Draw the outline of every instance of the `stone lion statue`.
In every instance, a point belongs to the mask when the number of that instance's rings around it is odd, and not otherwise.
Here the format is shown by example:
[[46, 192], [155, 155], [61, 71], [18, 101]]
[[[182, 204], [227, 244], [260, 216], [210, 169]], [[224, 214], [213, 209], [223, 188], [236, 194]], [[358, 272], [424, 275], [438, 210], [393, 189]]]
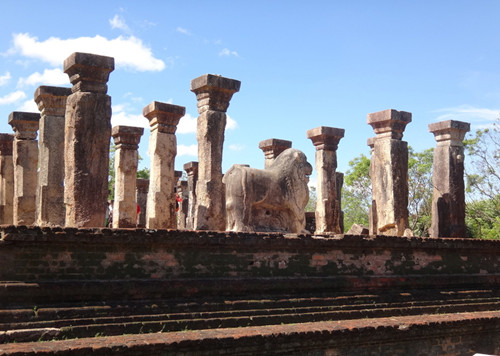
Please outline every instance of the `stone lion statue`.
[[309, 195], [308, 183], [312, 168], [303, 152], [290, 148], [282, 152], [269, 167], [263, 170], [241, 165], [233, 165], [225, 174], [223, 180], [225, 184], [227, 221], [226, 230], [231, 231], [247, 231], [309, 233], [305, 228], [305, 207], [308, 203]]

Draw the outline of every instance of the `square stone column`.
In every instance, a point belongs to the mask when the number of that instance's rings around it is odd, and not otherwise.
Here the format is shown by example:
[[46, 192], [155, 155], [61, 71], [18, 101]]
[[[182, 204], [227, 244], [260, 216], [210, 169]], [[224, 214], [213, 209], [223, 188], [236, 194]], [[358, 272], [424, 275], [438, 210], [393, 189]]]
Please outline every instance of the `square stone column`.
[[292, 142], [287, 140], [278, 139], [274, 138], [270, 138], [262, 141], [259, 144], [259, 148], [264, 152], [265, 158], [265, 164], [264, 168], [268, 168], [272, 164], [277, 156], [285, 150], [292, 147]]
[[146, 227], [153, 229], [175, 229], [177, 225], [176, 222], [176, 203], [175, 190], [176, 182], [174, 169], [177, 143], [175, 133], [179, 121], [185, 113], [185, 108], [180, 106], [154, 101], [143, 109], [143, 115], [149, 120], [151, 133], [149, 144], [149, 152], [151, 164], [150, 179], [146, 215]]
[[177, 194], [180, 199], [178, 211], [178, 229], [186, 229], [187, 215], [188, 213], [189, 199], [188, 182], [184, 180], [179, 180], [177, 183]]
[[40, 114], [24, 112], [12, 112], [9, 116], [9, 123], [12, 127], [15, 133], [13, 144], [14, 184], [13, 219], [13, 224], [18, 225], [33, 225], [35, 221], [38, 159], [38, 143], [36, 139], [39, 126]]
[[139, 204], [140, 212], [139, 217], [137, 225], [142, 228], [146, 226], [146, 217], [147, 199], [149, 187], [149, 179], [136, 178], [136, 199], [138, 206]]
[[51, 225], [65, 226], [64, 186], [64, 140], [65, 120], [66, 102], [67, 98], [72, 92], [70, 88], [46, 86], [39, 86], [35, 92], [34, 99], [41, 113], [39, 136], [39, 166], [36, 205], [36, 224], [40, 226]]
[[107, 95], [107, 82], [110, 74], [114, 69], [114, 58], [85, 53], [76, 52], [69, 56], [64, 62], [64, 72], [67, 73], [73, 86], [72, 93], [67, 99], [65, 119], [65, 182], [64, 197], [66, 209], [66, 226], [75, 227], [104, 227], [107, 207], [109, 164], [109, 150], [111, 135], [111, 97]]
[[226, 121], [226, 111], [233, 94], [239, 91], [241, 83], [235, 80], [215, 75], [207, 74], [191, 80], [191, 91], [196, 94], [199, 116], [197, 122], [198, 157], [199, 165], [197, 191], [196, 209], [194, 220], [194, 229], [199, 230], [225, 230], [226, 221], [225, 212], [225, 190], [222, 180], [222, 160], [224, 136]]
[[142, 135], [144, 131], [143, 127], [120, 126], [116, 126], [112, 128], [112, 136], [116, 147], [115, 156], [115, 192], [113, 210], [113, 228], [129, 228], [136, 227], [137, 223], [136, 181], [137, 177], [138, 155], [138, 146]]
[[0, 224], [13, 224], [13, 209], [14, 187], [14, 168], [12, 155], [13, 153], [13, 148], [14, 134], [0, 133]]
[[310, 138], [316, 148], [315, 161], [316, 159], [317, 183], [317, 198], [315, 211], [316, 233], [330, 233], [339, 234], [343, 232], [342, 227], [343, 226], [339, 190], [337, 187], [338, 183], [338, 177], [336, 176], [337, 160], [336, 150], [339, 142], [344, 135], [345, 129], [321, 126], [307, 131], [307, 138]]
[[390, 109], [374, 113], [368, 114], [367, 119], [368, 124], [372, 126], [376, 135], [374, 141], [370, 167], [372, 184], [372, 209], [371, 234], [403, 236], [405, 230], [409, 227], [408, 218], [408, 150], [407, 143], [401, 140], [403, 136], [403, 132], [407, 124], [411, 122], [412, 113]]
[[187, 174], [188, 178], [188, 210], [186, 220], [186, 229], [194, 230], [194, 220], [196, 200], [196, 185], [198, 178], [198, 162], [192, 161], [182, 165]]
[[461, 238], [466, 237], [465, 212], [464, 158], [464, 148], [462, 142], [466, 134], [470, 129], [470, 124], [465, 122], [451, 120], [435, 123], [429, 125], [429, 131], [433, 133], [437, 142], [437, 146], [434, 150], [433, 167], [433, 183], [432, 220], [429, 231], [430, 237], [454, 237]]

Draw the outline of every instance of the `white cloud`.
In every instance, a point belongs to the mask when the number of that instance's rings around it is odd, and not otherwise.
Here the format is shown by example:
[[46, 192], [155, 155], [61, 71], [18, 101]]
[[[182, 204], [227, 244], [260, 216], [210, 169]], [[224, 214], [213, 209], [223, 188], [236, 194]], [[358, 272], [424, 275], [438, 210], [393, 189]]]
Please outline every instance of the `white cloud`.
[[54, 66], [61, 66], [65, 59], [73, 52], [85, 52], [114, 57], [116, 66], [129, 68], [141, 71], [162, 71], [165, 67], [165, 63], [160, 59], [155, 58], [150, 49], [142, 43], [141, 39], [133, 36], [120, 36], [114, 39], [110, 39], [97, 35], [94, 37], [82, 37], [70, 39], [62, 39], [55, 37], [51, 37], [44, 41], [39, 41], [38, 38], [27, 33], [13, 34], [13, 39], [14, 47], [8, 50], [7, 54], [19, 53], [25, 57], [38, 59], [48, 63]]
[[125, 103], [124, 105], [112, 105], [112, 115], [111, 122], [112, 126], [116, 126], [120, 125], [142, 127], [148, 130], [149, 126], [149, 121], [141, 114], [132, 114], [127, 111], [128, 107]]
[[6, 72], [5, 74], [0, 76], [0, 86], [6, 85], [10, 80], [11, 79], [11, 75], [10, 72]]
[[57, 68], [53, 69], [45, 69], [42, 74], [36, 72], [32, 74], [26, 78], [20, 78], [18, 81], [18, 87], [26, 86], [30, 85], [34, 86], [41, 83], [43, 85], [58, 85], [69, 84], [69, 80], [68, 75], [64, 73], [61, 69]]
[[228, 147], [230, 150], [235, 151], [242, 151], [245, 147], [244, 145], [232, 144], [231, 143]]
[[227, 118], [226, 129], [229, 130], [234, 130], [237, 126], [237, 122], [234, 120], [228, 115], [227, 114]]
[[17, 111], [26, 112], [34, 112], [38, 113], [39, 111], [38, 107], [34, 100], [27, 100], [20, 106], [16, 109]]
[[18, 91], [13, 92], [6, 95], [2, 97], [0, 97], [0, 105], [5, 105], [12, 104], [16, 102], [25, 98], [26, 96], [26, 94], [22, 91], [18, 90]]
[[478, 124], [494, 122], [498, 118], [500, 117], [500, 109], [479, 108], [468, 105], [460, 105], [462, 106], [448, 108], [444, 108], [433, 111], [441, 114], [434, 120], [436, 121], [455, 120]]
[[185, 134], [196, 133], [197, 129], [197, 117], [193, 117], [189, 114], [185, 114], [185, 116], [181, 118], [177, 127], [176, 133], [183, 134]]
[[191, 35], [191, 34], [188, 30], [181, 27], [177, 27], [176, 31], [182, 34], [187, 35]]
[[192, 156], [197, 157], [198, 155], [198, 147], [196, 144], [190, 145], [186, 145], [180, 144], [182, 145], [177, 145], [177, 155], [175, 156]]
[[109, 22], [111, 26], [112, 29], [119, 29], [124, 31], [128, 33], [129, 31], [130, 33], [130, 29], [126, 23], [124, 18], [121, 16], [117, 14], [113, 17], [113, 18], [109, 20]]
[[225, 48], [219, 52], [219, 56], [232, 56], [239, 57], [239, 55], [236, 51], [232, 51], [226, 48]]

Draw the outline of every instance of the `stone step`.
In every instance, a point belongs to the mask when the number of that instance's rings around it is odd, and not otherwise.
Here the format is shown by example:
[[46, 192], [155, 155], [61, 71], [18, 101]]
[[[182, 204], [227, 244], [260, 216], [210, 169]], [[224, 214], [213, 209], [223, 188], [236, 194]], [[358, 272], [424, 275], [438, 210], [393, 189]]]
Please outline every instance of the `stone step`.
[[[0, 332], [0, 342], [5, 343], [17, 341], [19, 337], [24, 341], [46, 340], [89, 337], [94, 336], [149, 333], [154, 332], [167, 332], [186, 330], [197, 330], [226, 327], [241, 327], [287, 323], [298, 323], [322, 321], [359, 319], [364, 318], [375, 318], [393, 316], [458, 312], [496, 310], [500, 309], [500, 301], [493, 302], [489, 301], [456, 304], [411, 305], [401, 306], [374, 305], [361, 308], [352, 307], [345, 310], [320, 310], [313, 308], [283, 310], [283, 309], [270, 310], [262, 314], [257, 314], [254, 309], [243, 313], [232, 315], [225, 313], [208, 313], [197, 315], [187, 313], [176, 315], [137, 315], [129, 317], [122, 317], [83, 319], [74, 319], [29, 323], [20, 323], [16, 325], [9, 325], [7, 330]], [[16, 328], [19, 332], [15, 332]]]

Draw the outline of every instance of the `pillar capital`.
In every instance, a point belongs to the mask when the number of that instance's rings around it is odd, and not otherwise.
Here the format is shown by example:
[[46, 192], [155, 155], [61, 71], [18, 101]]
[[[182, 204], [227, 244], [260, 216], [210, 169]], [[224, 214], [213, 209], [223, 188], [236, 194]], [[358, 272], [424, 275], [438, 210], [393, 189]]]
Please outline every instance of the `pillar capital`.
[[157, 130], [163, 133], [174, 134], [180, 119], [185, 115], [185, 107], [170, 104], [156, 101], [154, 101], [143, 108], [143, 116], [149, 120], [150, 128], [151, 131]]
[[11, 156], [13, 148], [14, 134], [0, 133], [0, 155], [5, 156]]
[[72, 85], [72, 92], [90, 92], [107, 94], [107, 83], [109, 79], [109, 75], [114, 69], [114, 58], [87, 53], [75, 52], [65, 59], [63, 67], [64, 67], [64, 72], [67, 74]]
[[183, 168], [186, 172], [188, 176], [192, 176], [197, 174], [198, 168], [198, 162], [194, 161], [192, 161], [185, 163], [183, 166]]
[[404, 111], [399, 111], [392, 109], [386, 110], [368, 114], [367, 117], [367, 123], [371, 125], [376, 135], [376, 139], [381, 139], [385, 138], [401, 140], [403, 135], [406, 125], [412, 121], [412, 114]]
[[429, 131], [433, 133], [437, 142], [438, 146], [444, 145], [451, 146], [463, 146], [462, 140], [463, 141], [466, 133], [470, 130], [470, 123], [459, 121], [451, 120], [428, 124]]
[[143, 134], [144, 130], [142, 127], [138, 127], [128, 126], [119, 125], [112, 128], [112, 135], [114, 142], [117, 147], [115, 148], [130, 149], [137, 150], [139, 145], [140, 139]]
[[40, 111], [42, 116], [64, 116], [66, 108], [66, 99], [72, 92], [71, 88], [60, 87], [50, 86], [39, 86], [36, 90], [34, 94], [34, 99]]
[[367, 139], [367, 146], [369, 146], [372, 151], [374, 149], [376, 137], [371, 137]]
[[275, 138], [271, 138], [259, 142], [259, 147], [264, 153], [266, 159], [274, 159], [281, 153], [285, 150], [292, 147], [292, 142], [288, 140], [277, 139]]
[[15, 133], [15, 137], [22, 140], [29, 139], [35, 140], [37, 136], [37, 132], [39, 128], [40, 114], [36, 113], [24, 112], [19, 112], [15, 111], [9, 115], [8, 122], [12, 127]]
[[241, 83], [240, 81], [220, 76], [220, 75], [205, 74], [191, 81], [191, 91], [195, 93], [198, 101], [198, 111], [200, 114], [208, 110], [226, 112], [233, 94], [239, 91]]
[[313, 143], [317, 150], [337, 151], [339, 141], [344, 137], [345, 130], [338, 128], [321, 126], [316, 128], [311, 129], [306, 132], [306, 137], [310, 139]]
[[174, 173], [174, 177], [177, 182], [182, 176], [182, 173], [184, 172], [175, 170]]
[[136, 181], [137, 190], [140, 192], [147, 192], [149, 187], [149, 179], [139, 178], [137, 178]]

